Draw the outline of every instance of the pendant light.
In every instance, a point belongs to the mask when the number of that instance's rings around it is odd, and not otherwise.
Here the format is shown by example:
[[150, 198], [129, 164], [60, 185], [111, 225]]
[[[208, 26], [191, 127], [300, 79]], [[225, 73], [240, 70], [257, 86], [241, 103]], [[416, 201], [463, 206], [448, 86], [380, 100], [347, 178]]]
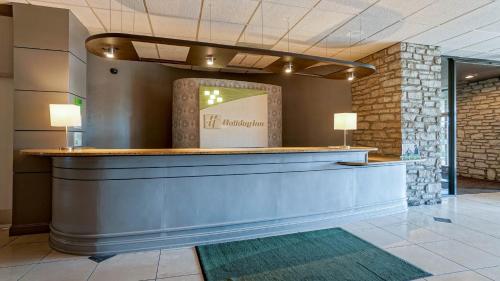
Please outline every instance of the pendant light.
[[[289, 17], [286, 18], [287, 22], [287, 46], [288, 54], [290, 51], [290, 32]], [[291, 61], [286, 64], [285, 64], [284, 68], [284, 72], [288, 74], [292, 73], [293, 71], [293, 64]]]
[[[210, 0], [209, 5], [209, 41], [211, 44], [212, 40], [212, 1]], [[214, 64], [215, 58], [212, 54], [206, 56], [206, 64], [209, 66], [213, 66]]]
[[[353, 58], [352, 57], [352, 31], [350, 31], [349, 34], [349, 59]], [[352, 82], [355, 78], [354, 72], [349, 72], [347, 79], [348, 81]]]

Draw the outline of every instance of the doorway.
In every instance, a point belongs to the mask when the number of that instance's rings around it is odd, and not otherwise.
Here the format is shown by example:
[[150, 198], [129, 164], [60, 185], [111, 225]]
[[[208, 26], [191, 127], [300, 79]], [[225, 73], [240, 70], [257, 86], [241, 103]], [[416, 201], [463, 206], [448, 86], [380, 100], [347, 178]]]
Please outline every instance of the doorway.
[[441, 116], [441, 138], [442, 194], [447, 195], [500, 192], [500, 62], [447, 57], [443, 58], [442, 73]]

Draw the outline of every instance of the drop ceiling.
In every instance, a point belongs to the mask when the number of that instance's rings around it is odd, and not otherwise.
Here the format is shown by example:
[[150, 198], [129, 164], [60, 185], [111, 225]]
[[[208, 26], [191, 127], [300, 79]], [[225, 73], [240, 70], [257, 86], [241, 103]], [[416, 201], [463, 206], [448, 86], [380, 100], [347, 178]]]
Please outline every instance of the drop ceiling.
[[[108, 32], [117, 32], [210, 42], [222, 44], [255, 47], [349, 60], [356, 60], [400, 41], [441, 46], [443, 55], [500, 60], [500, 0], [420, 0], [416, 1], [400, 0], [197, 0], [50, 0], [43, 1], [27, 0], [4, 1], [0, 2], [17, 2], [70, 9], [88, 29], [93, 34]], [[160, 57], [173, 52], [180, 60], [186, 53], [182, 50], [162, 50], [156, 47], [137, 44], [138, 51], [153, 57]], [[243, 57], [231, 63], [236, 65], [256, 63], [255, 57]]]

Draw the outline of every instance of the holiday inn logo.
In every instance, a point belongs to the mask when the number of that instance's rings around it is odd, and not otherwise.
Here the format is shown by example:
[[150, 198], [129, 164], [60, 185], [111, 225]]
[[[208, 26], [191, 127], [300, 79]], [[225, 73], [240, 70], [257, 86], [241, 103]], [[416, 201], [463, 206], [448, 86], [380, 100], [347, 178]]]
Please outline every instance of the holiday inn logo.
[[204, 129], [221, 129], [225, 127], [243, 127], [248, 128], [261, 127], [265, 127], [265, 122], [256, 120], [245, 120], [223, 119], [221, 115], [217, 114], [204, 114]]

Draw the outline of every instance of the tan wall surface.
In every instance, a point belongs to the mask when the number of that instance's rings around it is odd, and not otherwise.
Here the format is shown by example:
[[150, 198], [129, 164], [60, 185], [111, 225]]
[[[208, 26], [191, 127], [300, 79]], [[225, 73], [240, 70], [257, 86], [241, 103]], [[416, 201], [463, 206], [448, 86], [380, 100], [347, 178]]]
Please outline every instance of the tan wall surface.
[[496, 181], [500, 181], [500, 78], [494, 78], [478, 82], [466, 83], [457, 85], [457, 163], [458, 175], [466, 177]]
[[13, 102], [13, 81], [12, 77], [13, 71], [13, 21], [12, 17], [0, 16], [0, 225], [7, 225], [12, 223], [12, 205], [13, 159]]

